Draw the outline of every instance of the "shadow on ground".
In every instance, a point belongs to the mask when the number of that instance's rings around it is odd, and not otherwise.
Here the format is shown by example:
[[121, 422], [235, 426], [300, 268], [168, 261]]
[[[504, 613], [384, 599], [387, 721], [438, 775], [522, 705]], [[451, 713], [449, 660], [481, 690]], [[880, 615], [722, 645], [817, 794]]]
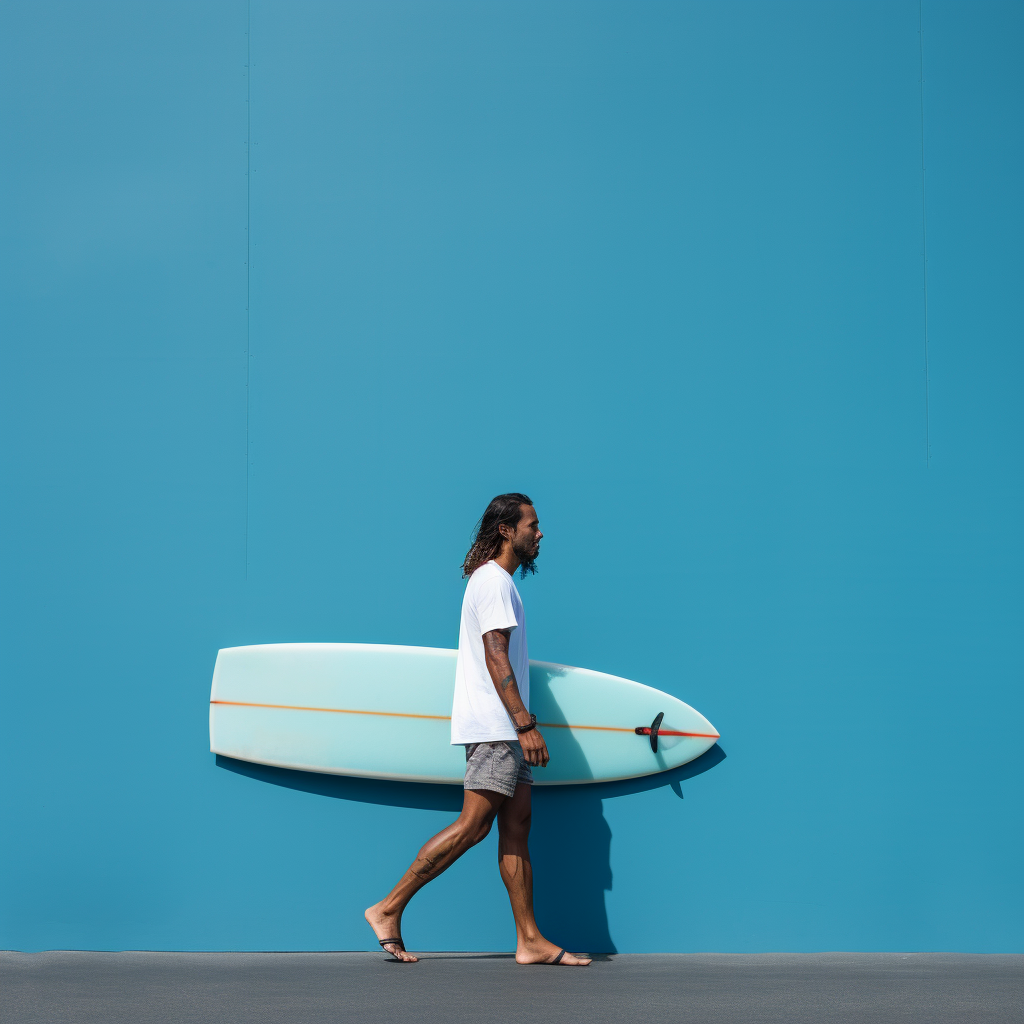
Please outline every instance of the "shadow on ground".
[[[611, 853], [611, 831], [603, 812], [603, 800], [668, 787], [682, 798], [681, 783], [713, 768], [727, 756], [717, 744], [700, 757], [676, 769], [637, 779], [572, 786], [539, 786], [535, 788], [531, 853], [534, 868], [537, 915], [542, 931], [558, 937], [568, 948], [595, 953], [613, 953], [617, 951], [609, 931], [604, 893], [612, 888]], [[257, 781], [332, 798], [391, 806], [446, 811], [457, 817], [463, 803], [461, 786], [387, 781], [314, 773], [257, 764], [217, 755], [216, 766]]]

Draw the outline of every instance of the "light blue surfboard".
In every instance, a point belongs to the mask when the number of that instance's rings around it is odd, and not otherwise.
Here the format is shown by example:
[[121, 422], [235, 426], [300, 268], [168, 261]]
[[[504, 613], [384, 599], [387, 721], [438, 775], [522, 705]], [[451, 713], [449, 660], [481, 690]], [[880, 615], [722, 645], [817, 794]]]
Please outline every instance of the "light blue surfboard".
[[[450, 720], [457, 651], [441, 649], [368, 644], [273, 644], [222, 649], [217, 656], [210, 703], [210, 751], [235, 758], [293, 769], [393, 780], [462, 784], [465, 766], [465, 748], [450, 744]], [[541, 662], [530, 662], [530, 705], [550, 751], [550, 765], [533, 773], [537, 784], [578, 784], [644, 776], [679, 766], [703, 754], [720, 736], [707, 719], [677, 698], [636, 682], [595, 671]]]

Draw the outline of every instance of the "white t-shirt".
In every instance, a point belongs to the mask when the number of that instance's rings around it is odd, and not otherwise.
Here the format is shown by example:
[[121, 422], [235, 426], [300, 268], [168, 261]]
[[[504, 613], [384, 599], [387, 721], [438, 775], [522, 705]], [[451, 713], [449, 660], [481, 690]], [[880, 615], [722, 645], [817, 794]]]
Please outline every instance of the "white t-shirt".
[[485, 661], [483, 634], [497, 629], [512, 629], [509, 641], [509, 659], [525, 708], [529, 708], [529, 665], [524, 608], [512, 577], [493, 560], [479, 567], [471, 576], [467, 584], [462, 607], [451, 730], [451, 744], [466, 744], [518, 739], [515, 729], [490, 677]]

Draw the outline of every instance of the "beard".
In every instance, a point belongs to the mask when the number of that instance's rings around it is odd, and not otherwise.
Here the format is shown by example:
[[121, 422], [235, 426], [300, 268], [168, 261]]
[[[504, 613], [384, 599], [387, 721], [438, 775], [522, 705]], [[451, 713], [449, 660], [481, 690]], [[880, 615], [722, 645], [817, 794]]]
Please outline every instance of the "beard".
[[535, 544], [524, 541], [519, 543], [513, 543], [512, 551], [520, 562], [520, 578], [524, 579], [527, 573], [534, 574], [536, 571], [536, 560], [539, 555], [539, 543]]

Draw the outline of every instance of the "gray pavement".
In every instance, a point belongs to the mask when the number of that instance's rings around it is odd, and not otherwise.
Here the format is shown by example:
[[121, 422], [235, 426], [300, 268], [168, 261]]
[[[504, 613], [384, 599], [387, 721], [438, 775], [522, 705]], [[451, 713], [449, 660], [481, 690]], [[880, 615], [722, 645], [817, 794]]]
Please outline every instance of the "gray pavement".
[[292, 1024], [406, 1022], [531, 1024], [535, 1022], [602, 1022], [629, 1019], [710, 1024], [802, 1024], [806, 1022], [856, 1022], [862, 1024], [1021, 1022], [1024, 956], [941, 954], [756, 954], [618, 955], [600, 958], [588, 968], [518, 967], [509, 954], [427, 953], [418, 965], [401, 965], [369, 953], [264, 953], [52, 952], [32, 954], [0, 953], [0, 1020], [5, 1024], [104, 1024], [166, 1022], [189, 1024]]

